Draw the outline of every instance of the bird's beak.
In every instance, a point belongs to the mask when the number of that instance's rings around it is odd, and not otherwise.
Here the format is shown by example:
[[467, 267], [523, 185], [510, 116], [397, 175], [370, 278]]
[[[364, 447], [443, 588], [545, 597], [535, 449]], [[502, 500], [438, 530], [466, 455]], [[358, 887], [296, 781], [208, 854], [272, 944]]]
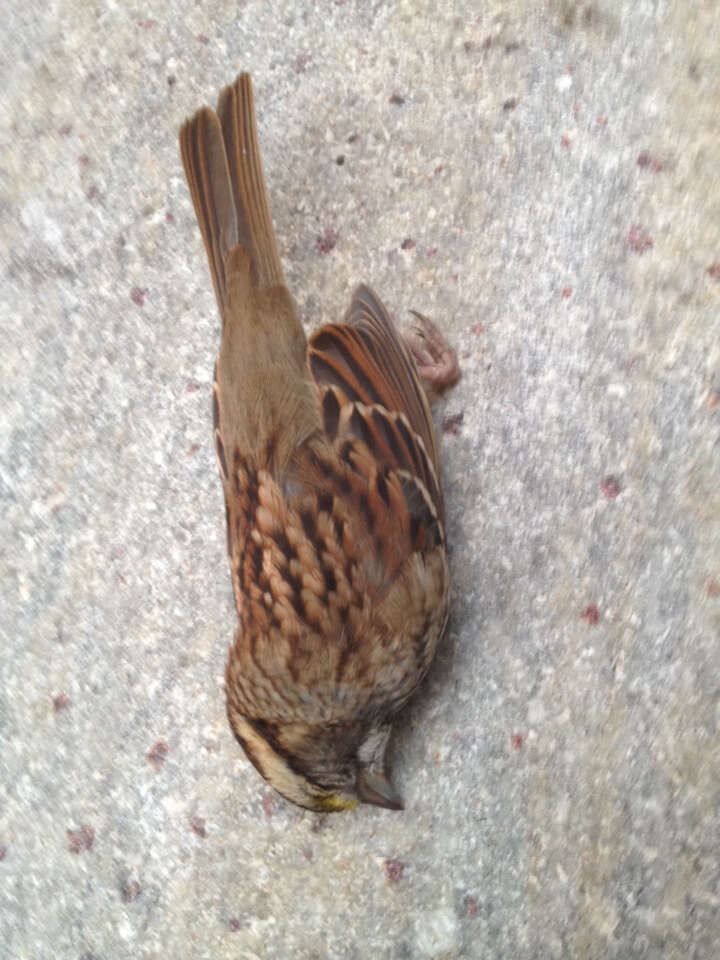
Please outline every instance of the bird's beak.
[[404, 802], [384, 774], [365, 768], [358, 772], [356, 782], [357, 796], [361, 802], [395, 810], [404, 810]]

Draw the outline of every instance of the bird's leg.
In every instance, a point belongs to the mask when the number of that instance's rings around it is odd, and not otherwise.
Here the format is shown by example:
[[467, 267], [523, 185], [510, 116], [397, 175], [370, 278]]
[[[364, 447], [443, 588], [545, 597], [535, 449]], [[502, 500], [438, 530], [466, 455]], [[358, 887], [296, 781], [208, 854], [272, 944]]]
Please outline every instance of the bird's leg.
[[447, 341], [433, 322], [428, 318], [413, 310], [411, 312], [416, 319], [411, 336], [407, 337], [406, 342], [415, 362], [418, 373], [431, 404], [445, 388], [454, 384], [460, 378], [460, 369], [456, 351]]

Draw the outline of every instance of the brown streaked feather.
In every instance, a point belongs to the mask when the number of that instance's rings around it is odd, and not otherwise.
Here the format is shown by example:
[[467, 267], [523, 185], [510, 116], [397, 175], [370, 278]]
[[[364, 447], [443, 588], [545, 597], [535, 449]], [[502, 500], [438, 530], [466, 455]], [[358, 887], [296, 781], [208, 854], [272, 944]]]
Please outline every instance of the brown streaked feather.
[[[375, 541], [367, 543], [366, 518], [356, 508], [357, 497], [381, 496], [369, 488], [377, 472], [359, 442], [348, 451], [348, 464], [316, 454], [310, 467], [326, 486], [325, 496], [313, 488], [289, 501], [268, 472], [244, 473], [242, 500], [247, 522], [233, 558], [233, 574], [242, 625], [235, 638], [228, 667], [228, 687], [239, 710], [246, 715], [291, 724], [339, 724], [396, 709], [410, 695], [433, 654], [445, 614], [447, 567], [438, 527], [421, 485], [411, 478], [387, 474], [388, 502], [379, 510], [371, 528]], [[415, 497], [426, 513], [415, 525], [404, 505]], [[422, 544], [410, 543], [422, 523]], [[392, 558], [393, 570], [378, 568]], [[330, 492], [342, 488], [346, 491], [342, 496]]]
[[375, 465], [386, 470], [405, 471], [417, 477], [424, 485], [441, 518], [442, 514], [442, 497], [436, 469], [429, 457], [422, 440], [411, 428], [405, 413], [390, 412], [378, 404], [370, 406], [357, 402], [349, 403], [339, 386], [332, 386], [321, 390], [321, 407], [324, 430], [327, 438], [333, 445], [341, 458], [345, 459], [344, 444], [347, 439], [352, 437], [362, 441]]
[[373, 450], [358, 438], [350, 438], [329, 450], [319, 446], [299, 452], [302, 463], [300, 475], [304, 486], [315, 492], [324, 490], [345, 506], [343, 533], [339, 540], [350, 554], [357, 555], [359, 564], [363, 567], [366, 589], [375, 600], [390, 590], [411, 554], [428, 550], [444, 544], [444, 533], [441, 520], [424, 483], [414, 473], [378, 462]]
[[390, 316], [380, 300], [369, 287], [362, 285], [355, 290], [344, 324], [330, 324], [319, 329], [310, 338], [308, 357], [311, 372], [318, 386], [335, 386], [341, 389], [348, 401], [358, 401], [368, 406], [377, 405], [388, 410], [406, 414], [411, 427], [421, 438], [437, 471], [437, 456], [430, 410], [413, 361], [406, 347], [399, 337]]

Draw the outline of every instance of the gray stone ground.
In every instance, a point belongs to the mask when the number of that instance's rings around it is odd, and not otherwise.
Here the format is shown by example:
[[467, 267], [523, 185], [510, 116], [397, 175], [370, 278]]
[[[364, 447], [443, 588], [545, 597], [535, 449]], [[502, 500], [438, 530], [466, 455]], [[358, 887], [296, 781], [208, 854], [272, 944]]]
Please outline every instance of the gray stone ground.
[[[2, 0], [1, 124], [2, 365], [0, 955], [11, 960], [163, 958], [714, 958], [720, 955], [720, 166], [720, 6], [711, 0], [330, 2], [15, 3]], [[460, 351], [464, 379], [437, 407], [454, 576], [451, 624], [438, 663], [393, 738], [393, 774], [408, 803], [404, 814], [368, 809], [326, 819], [301, 812], [270, 793], [231, 737], [224, 714], [223, 662], [235, 621], [225, 557], [223, 509], [211, 442], [209, 393], [219, 320], [175, 145], [178, 124], [241, 69], [253, 72], [272, 207], [288, 278], [309, 326], [341, 316], [354, 283], [369, 279], [398, 314], [410, 306], [435, 316]]]

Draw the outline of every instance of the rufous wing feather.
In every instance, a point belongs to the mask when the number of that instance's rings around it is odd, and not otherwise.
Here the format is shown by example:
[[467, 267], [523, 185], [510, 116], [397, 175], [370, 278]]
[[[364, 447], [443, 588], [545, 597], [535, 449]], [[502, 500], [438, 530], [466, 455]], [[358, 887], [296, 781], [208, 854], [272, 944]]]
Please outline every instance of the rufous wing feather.
[[332, 437], [350, 434], [363, 440], [379, 463], [417, 476], [425, 485], [439, 514], [442, 515], [442, 500], [438, 479], [438, 462], [430, 410], [412, 358], [399, 336], [385, 307], [369, 287], [362, 285], [355, 290], [345, 323], [324, 325], [311, 336], [308, 349], [308, 365], [320, 392], [325, 431]]

